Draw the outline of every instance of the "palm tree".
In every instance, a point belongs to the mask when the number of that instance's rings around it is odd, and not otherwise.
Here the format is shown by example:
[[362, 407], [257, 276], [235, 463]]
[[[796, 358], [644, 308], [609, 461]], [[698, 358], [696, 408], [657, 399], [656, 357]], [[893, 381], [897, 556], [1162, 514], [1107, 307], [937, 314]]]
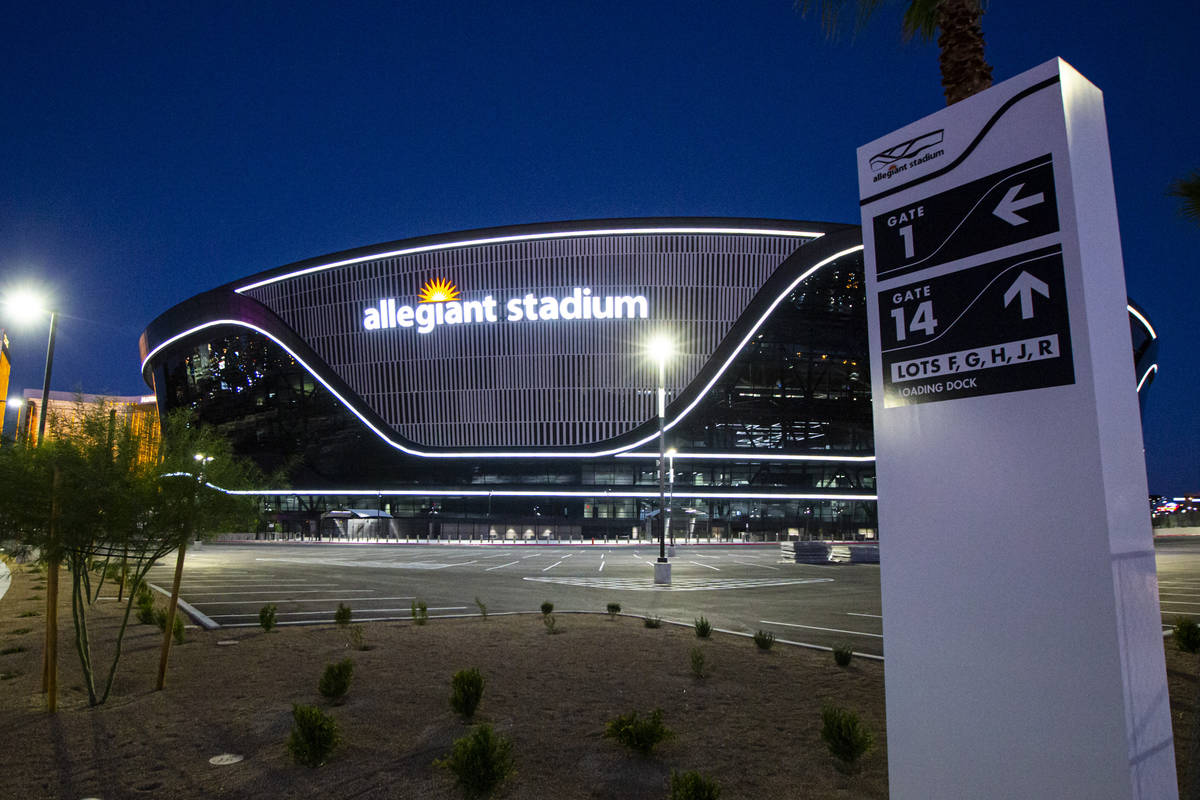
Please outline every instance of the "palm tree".
[[1169, 195], [1181, 198], [1182, 202], [1181, 213], [1186, 218], [1200, 223], [1200, 170], [1195, 170], [1187, 177], [1173, 182], [1168, 191]]
[[[909, 0], [903, 16], [902, 30], [906, 40], [916, 35], [927, 41], [933, 39], [935, 32], [940, 32], [937, 38], [943, 87], [948, 106], [992, 86], [992, 68], [985, 58], [982, 28], [983, 0]], [[849, 0], [795, 0], [795, 8], [804, 16], [814, 10], [819, 13], [822, 26], [829, 37], [836, 34], [841, 13]], [[856, 29], [861, 28], [884, 0], [855, 0]]]

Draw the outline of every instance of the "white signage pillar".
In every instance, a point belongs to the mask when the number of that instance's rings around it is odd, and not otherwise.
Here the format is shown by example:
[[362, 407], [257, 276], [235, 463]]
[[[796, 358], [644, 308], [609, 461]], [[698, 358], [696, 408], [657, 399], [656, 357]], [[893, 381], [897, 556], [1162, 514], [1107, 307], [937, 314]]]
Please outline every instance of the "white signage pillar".
[[1066, 64], [1056, 59], [862, 147], [857, 153], [864, 239], [877, 459], [890, 795], [901, 800], [1010, 798], [1175, 799], [1176, 780], [1145, 469], [1112, 176], [1101, 92]]

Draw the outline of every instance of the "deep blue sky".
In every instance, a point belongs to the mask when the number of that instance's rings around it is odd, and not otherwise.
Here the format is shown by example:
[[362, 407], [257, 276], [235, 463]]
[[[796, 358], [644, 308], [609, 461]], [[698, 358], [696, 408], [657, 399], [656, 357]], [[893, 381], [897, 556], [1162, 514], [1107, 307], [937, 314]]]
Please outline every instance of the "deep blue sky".
[[[62, 312], [53, 389], [130, 394], [147, 392], [138, 372], [137, 336], [154, 316], [198, 292], [258, 271], [324, 253], [412, 236], [505, 224], [611, 216], [712, 215], [858, 222], [854, 148], [943, 106], [934, 44], [900, 42], [897, 7], [884, 7], [866, 30], [828, 42], [814, 19], [801, 19], [787, 0], [628, 2], [165, 3], [148, 2], [23, 4], [9, 8], [0, 33], [0, 285], [12, 286], [34, 276], [48, 284]], [[1200, 129], [1194, 55], [1200, 10], [1191, 0], [1019, 2], [994, 0], [983, 24], [997, 81], [1060, 55], [1105, 92], [1129, 293], [1148, 310], [1161, 336], [1161, 367], [1147, 407], [1146, 440], [1151, 491], [1200, 491], [1199, 355], [1195, 343], [1199, 226], [1184, 221], [1165, 191], [1170, 181], [1200, 167]], [[46, 327], [19, 329], [0, 311], [13, 343], [14, 390], [40, 386]]]

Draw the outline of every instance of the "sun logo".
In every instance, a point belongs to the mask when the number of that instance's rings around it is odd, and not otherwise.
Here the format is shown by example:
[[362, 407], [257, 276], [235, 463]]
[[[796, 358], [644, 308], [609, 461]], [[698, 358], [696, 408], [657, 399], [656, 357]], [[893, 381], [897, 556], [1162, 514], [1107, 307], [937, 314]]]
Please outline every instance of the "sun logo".
[[419, 293], [418, 298], [419, 303], [432, 303], [454, 301], [458, 299], [459, 295], [457, 288], [449, 280], [439, 279], [429, 279]]

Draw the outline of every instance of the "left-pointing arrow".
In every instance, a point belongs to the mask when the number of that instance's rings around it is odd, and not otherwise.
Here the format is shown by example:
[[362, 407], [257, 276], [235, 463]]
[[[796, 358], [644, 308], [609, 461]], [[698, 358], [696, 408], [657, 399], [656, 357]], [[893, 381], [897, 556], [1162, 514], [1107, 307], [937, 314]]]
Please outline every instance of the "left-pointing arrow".
[[1049, 300], [1049, 288], [1047, 284], [1026, 271], [1022, 271], [1014, 282], [1004, 295], [1004, 306], [1008, 307], [1014, 298], [1020, 297], [1022, 319], [1029, 319], [1034, 317], [1032, 295], [1035, 291]]
[[1015, 212], [1044, 202], [1044, 193], [1039, 192], [1017, 200], [1017, 195], [1023, 188], [1025, 184], [1021, 183], [1010, 187], [1000, 202], [993, 211], [994, 215], [1014, 226], [1025, 223], [1029, 221]]

